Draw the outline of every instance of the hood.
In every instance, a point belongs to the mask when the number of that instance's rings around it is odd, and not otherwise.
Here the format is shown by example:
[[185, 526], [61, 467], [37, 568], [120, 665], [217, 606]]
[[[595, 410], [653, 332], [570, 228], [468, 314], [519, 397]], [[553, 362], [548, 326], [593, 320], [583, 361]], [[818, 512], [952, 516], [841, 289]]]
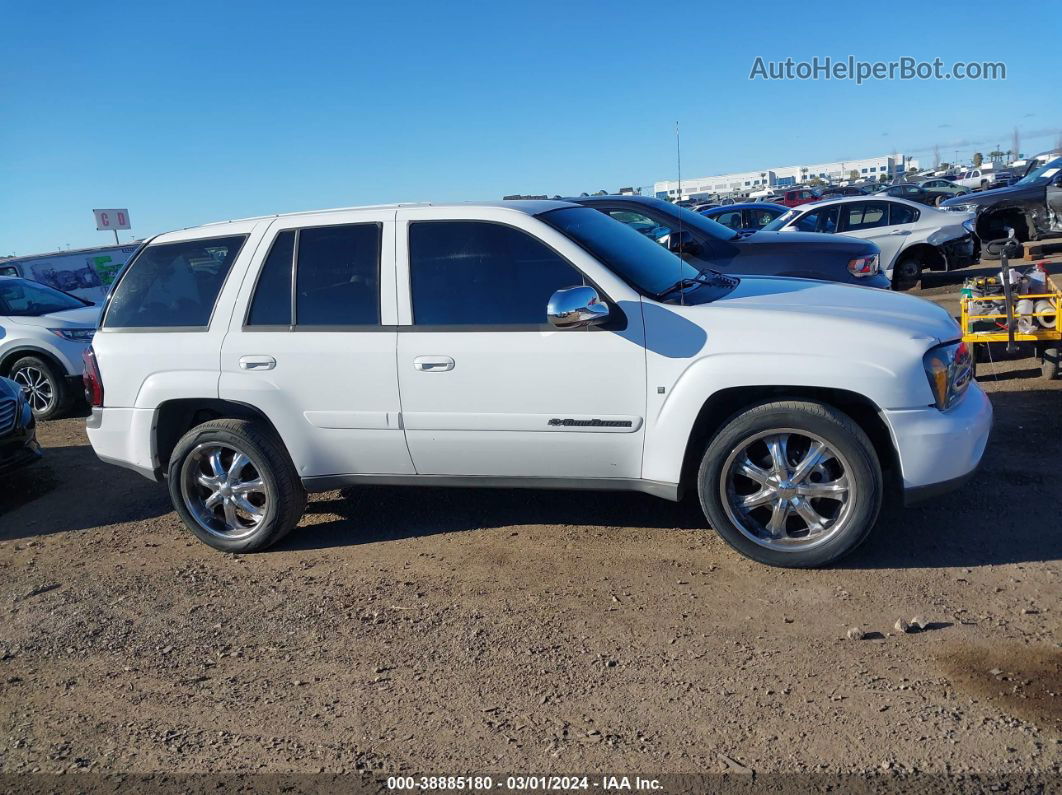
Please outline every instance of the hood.
[[37, 326], [48, 328], [97, 328], [101, 307], [93, 305], [36, 316], [11, 316], [10, 320], [16, 324]]
[[1021, 200], [1044, 193], [1046, 185], [1013, 185], [994, 189], [966, 194], [948, 199], [941, 204], [945, 207], [951, 207], [965, 205], [974, 205], [985, 206], [994, 204], [1000, 200], [1015, 199]]
[[761, 312], [808, 316], [819, 321], [848, 321], [866, 326], [871, 325], [892, 334], [899, 332], [904, 337], [945, 342], [961, 337], [960, 327], [948, 312], [933, 302], [912, 296], [885, 290], [807, 279], [772, 277], [743, 276], [735, 290], [709, 305], [750, 309]]

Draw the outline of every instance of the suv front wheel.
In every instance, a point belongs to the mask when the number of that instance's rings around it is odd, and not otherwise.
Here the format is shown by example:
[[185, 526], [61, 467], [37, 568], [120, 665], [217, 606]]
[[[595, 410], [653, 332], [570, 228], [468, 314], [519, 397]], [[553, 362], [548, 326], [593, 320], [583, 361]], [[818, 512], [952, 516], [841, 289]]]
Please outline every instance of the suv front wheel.
[[827, 564], [850, 552], [868, 536], [876, 520], [882, 500], [882, 476], [876, 452], [866, 434], [850, 417], [833, 408], [817, 402], [786, 401], [761, 404], [732, 417], [708, 444], [698, 475], [698, 489], [702, 507], [712, 527], [735, 549], [750, 558], [766, 564], [785, 567], [813, 567]]
[[285, 536], [299, 521], [306, 506], [306, 494], [288, 453], [269, 426], [248, 420], [220, 419], [198, 425], [185, 434], [176, 445], [169, 464], [168, 483], [173, 505], [187, 527], [201, 540], [219, 550], [235, 553], [255, 552], [269, 547]]

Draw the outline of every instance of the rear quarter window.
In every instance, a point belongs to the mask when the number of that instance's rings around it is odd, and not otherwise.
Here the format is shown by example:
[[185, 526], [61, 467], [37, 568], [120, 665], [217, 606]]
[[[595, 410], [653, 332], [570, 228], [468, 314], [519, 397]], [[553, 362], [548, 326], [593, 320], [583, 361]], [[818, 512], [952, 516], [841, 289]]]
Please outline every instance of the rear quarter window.
[[103, 324], [103, 328], [206, 328], [222, 286], [246, 239], [241, 235], [146, 246], [124, 273], [109, 302]]

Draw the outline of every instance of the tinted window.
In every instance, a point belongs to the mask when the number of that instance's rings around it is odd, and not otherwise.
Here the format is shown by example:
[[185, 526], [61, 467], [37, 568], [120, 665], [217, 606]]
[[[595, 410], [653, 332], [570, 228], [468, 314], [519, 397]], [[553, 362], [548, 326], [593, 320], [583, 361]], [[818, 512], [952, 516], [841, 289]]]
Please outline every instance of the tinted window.
[[845, 205], [843, 215], [845, 222], [845, 231], [853, 231], [872, 228], [887, 225], [888, 221], [887, 207], [884, 202], [859, 202]]
[[818, 209], [808, 213], [797, 221], [794, 226], [797, 230], [810, 232], [833, 233], [837, 231], [838, 207], [835, 205]]
[[890, 203], [890, 225], [903, 224], [912, 223], [918, 219], [920, 214], [917, 209], [897, 203]]
[[499, 224], [476, 221], [442, 221], [438, 222], [417, 222], [410, 225], [410, 277], [414, 323], [420, 325], [540, 325], [546, 323], [546, 305], [555, 290], [584, 284], [582, 275], [559, 255], [540, 241], [520, 230]]
[[731, 210], [713, 216], [713, 220], [730, 228], [736, 230], [741, 228], [742, 225], [741, 210]]
[[769, 223], [780, 214], [777, 210], [753, 208], [749, 210], [750, 226], [753, 228], [761, 228]]
[[4, 280], [0, 282], [0, 315], [15, 316], [38, 316], [55, 312], [85, 307], [86, 303], [70, 295], [38, 283], [20, 279]]
[[128, 267], [110, 299], [104, 324], [106, 328], [184, 327], [206, 327], [223, 283], [246, 238], [242, 235], [146, 246]]
[[264, 263], [259, 276], [246, 325], [280, 325], [287, 326], [291, 324], [291, 282], [294, 248], [295, 230], [290, 230], [279, 233]]
[[379, 323], [379, 268], [381, 227], [377, 224], [356, 224], [339, 226], [309, 228], [300, 230], [297, 239], [296, 326], [310, 326], [375, 325]]
[[13, 266], [0, 266], [0, 276], [18, 276], [18, 270]]

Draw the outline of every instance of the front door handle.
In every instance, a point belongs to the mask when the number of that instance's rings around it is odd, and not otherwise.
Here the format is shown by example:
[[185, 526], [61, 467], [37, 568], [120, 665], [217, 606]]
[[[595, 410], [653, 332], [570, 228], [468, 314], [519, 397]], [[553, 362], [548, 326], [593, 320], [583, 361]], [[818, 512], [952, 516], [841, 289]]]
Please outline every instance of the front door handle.
[[270, 370], [275, 368], [276, 364], [275, 358], [271, 356], [244, 356], [239, 359], [239, 365], [241, 369], [248, 370]]
[[897, 230], [899, 229], [890, 231], [890, 235], [909, 235], [911, 231], [907, 230]]
[[448, 356], [419, 356], [414, 359], [414, 369], [424, 372], [440, 372], [453, 370], [455, 366], [455, 360]]

